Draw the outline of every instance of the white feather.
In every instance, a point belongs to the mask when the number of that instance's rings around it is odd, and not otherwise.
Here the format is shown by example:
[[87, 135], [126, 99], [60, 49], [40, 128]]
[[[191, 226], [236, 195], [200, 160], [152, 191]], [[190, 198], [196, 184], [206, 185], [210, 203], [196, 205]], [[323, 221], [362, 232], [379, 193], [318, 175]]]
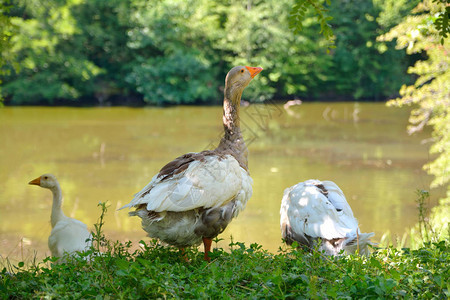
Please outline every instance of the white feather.
[[251, 196], [251, 185], [252, 181], [245, 170], [242, 169], [234, 157], [230, 155], [226, 155], [224, 159], [217, 156], [208, 156], [202, 161], [194, 161], [190, 163], [188, 168], [184, 171], [174, 175], [168, 179], [158, 178], [155, 175], [152, 180], [145, 188], [135, 195], [134, 199], [128, 204], [121, 208], [137, 206], [141, 204], [147, 204], [147, 210], [156, 212], [171, 211], [178, 212], [191, 210], [197, 208], [209, 208], [222, 206], [236, 197], [239, 197], [240, 206], [245, 206], [246, 202]]
[[48, 242], [49, 249], [51, 250], [52, 255], [58, 257], [62, 257], [64, 253], [73, 253], [77, 251], [83, 251], [88, 249], [90, 244], [89, 240], [92, 238], [85, 224], [78, 220], [66, 217], [65, 219], [59, 220], [53, 228], [49, 237]]
[[[337, 239], [345, 239], [344, 247], [349, 242], [357, 238], [360, 233], [357, 221], [341, 189], [334, 182], [328, 181], [308, 180], [286, 189], [283, 196], [280, 212], [280, 223], [282, 232], [284, 233], [286, 229], [284, 227], [288, 226], [295, 235], [307, 238], [332, 240]], [[374, 234], [364, 234], [365, 244], [371, 244], [368, 240]], [[317, 185], [323, 185], [328, 192], [325, 196]]]

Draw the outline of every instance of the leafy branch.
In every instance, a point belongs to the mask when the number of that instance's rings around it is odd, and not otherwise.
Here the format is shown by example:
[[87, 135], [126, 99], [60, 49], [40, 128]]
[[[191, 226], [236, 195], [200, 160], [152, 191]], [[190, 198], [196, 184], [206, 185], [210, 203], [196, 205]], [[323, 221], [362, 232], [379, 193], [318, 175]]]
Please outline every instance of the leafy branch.
[[[291, 10], [289, 18], [289, 27], [297, 34], [303, 30], [303, 21], [309, 8], [312, 8], [316, 15], [321, 28], [320, 33], [326, 38], [329, 43], [328, 48], [335, 48], [333, 28], [328, 22], [333, 19], [332, 17], [327, 14], [328, 10], [324, 5], [313, 0], [296, 0]], [[431, 1], [437, 4], [441, 3], [445, 5], [445, 8], [435, 19], [433, 23], [438, 32], [441, 37], [440, 42], [443, 46], [445, 40], [450, 33], [450, 0], [433, 0]], [[330, 6], [331, 0], [326, 0], [326, 4]]]
[[443, 46], [444, 42], [444, 39], [448, 37], [448, 35], [450, 32], [450, 24], [449, 20], [450, 12], [450, 0], [433, 0], [433, 2], [438, 3], [442, 3], [446, 6], [445, 7], [444, 11], [440, 13], [438, 17], [434, 20], [434, 24], [439, 33], [441, 37], [440, 41]]
[[[317, 2], [313, 0], [296, 0], [291, 10], [289, 17], [289, 27], [297, 34], [303, 30], [303, 21], [309, 8], [313, 7], [312, 8], [316, 15], [321, 28], [320, 32], [328, 42], [328, 48], [335, 48], [334, 39], [334, 34], [331, 26], [328, 22], [333, 19], [332, 17], [327, 14], [328, 10], [323, 3]], [[330, 5], [330, 0], [326, 0], [326, 4]]]

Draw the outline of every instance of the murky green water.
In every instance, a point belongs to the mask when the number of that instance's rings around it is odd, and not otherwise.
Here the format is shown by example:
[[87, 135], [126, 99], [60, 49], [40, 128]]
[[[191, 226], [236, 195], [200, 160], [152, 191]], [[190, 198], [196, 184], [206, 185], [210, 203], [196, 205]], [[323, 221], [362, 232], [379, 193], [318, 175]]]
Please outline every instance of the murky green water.
[[[111, 205], [106, 219], [105, 232], [110, 238], [137, 241], [146, 238], [138, 218], [129, 218], [126, 211], [115, 210], [130, 201], [133, 195], [146, 185], [165, 163], [184, 153], [201, 151], [217, 143], [222, 131], [220, 107], [175, 107], [166, 109], [152, 108], [6, 108], [0, 109], [0, 215], [0, 255], [14, 259], [30, 258], [35, 250], [38, 259], [49, 253], [46, 243], [50, 230], [51, 195], [49, 191], [26, 183], [47, 171], [59, 177], [64, 197], [64, 209], [66, 214], [81, 220], [92, 228], [100, 213], [97, 204], [107, 200]], [[429, 131], [410, 137], [405, 132], [409, 110], [386, 108], [383, 104], [317, 103], [292, 107], [288, 112], [278, 105], [254, 105], [242, 109], [242, 127], [249, 145], [249, 161], [251, 174], [254, 180], [254, 193], [246, 209], [220, 237], [225, 238], [221, 245], [227, 245], [232, 234], [234, 241], [256, 242], [275, 252], [281, 244], [279, 225], [279, 207], [284, 189], [300, 181], [312, 178], [335, 181], [343, 190], [361, 225], [362, 231], [375, 231], [377, 240], [388, 230], [401, 237], [406, 228], [417, 222], [415, 189], [428, 189], [431, 178], [421, 168], [430, 158], [428, 152], [429, 144], [421, 144], [422, 140], [429, 138]], [[432, 206], [443, 191], [435, 191], [432, 195]]]

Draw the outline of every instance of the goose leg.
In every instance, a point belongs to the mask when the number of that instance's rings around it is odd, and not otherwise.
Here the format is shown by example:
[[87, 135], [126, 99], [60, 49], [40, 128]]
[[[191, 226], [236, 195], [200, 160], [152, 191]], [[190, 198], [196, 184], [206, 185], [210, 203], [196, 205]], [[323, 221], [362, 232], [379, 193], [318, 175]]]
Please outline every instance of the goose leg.
[[204, 260], [205, 260], [209, 262], [211, 261], [210, 257], [208, 255], [209, 251], [210, 252], [212, 241], [213, 240], [205, 237], [203, 237], [204, 249]]

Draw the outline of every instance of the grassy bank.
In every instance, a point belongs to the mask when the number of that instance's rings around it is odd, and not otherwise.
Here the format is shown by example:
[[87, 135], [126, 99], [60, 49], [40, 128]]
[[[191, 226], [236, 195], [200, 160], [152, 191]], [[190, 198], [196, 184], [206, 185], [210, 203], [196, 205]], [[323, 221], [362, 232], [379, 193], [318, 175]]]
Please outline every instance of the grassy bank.
[[162, 246], [155, 241], [148, 243], [141, 241], [138, 250], [131, 243], [111, 242], [102, 234], [103, 218], [106, 211], [106, 204], [101, 204], [103, 211], [95, 228], [92, 248], [78, 257], [70, 257], [63, 264], [54, 258], [46, 258], [43, 262], [31, 261], [10, 265], [7, 259], [2, 262], [0, 277], [0, 299], [52, 298], [57, 299], [102, 298], [123, 299], [152, 298], [336, 298], [400, 298], [445, 299], [449, 297], [449, 271], [450, 265], [448, 240], [425, 244], [416, 250], [405, 248], [400, 250], [392, 247], [377, 249], [368, 257], [348, 256], [329, 258], [316, 251], [311, 253], [289, 247], [279, 250], [277, 254], [270, 253], [257, 244], [230, 243], [230, 252], [219, 248], [211, 253], [212, 262], [208, 263], [203, 260], [203, 253], [195, 249], [189, 249], [186, 254], [189, 262], [175, 248]]
[[440, 298], [444, 299], [449, 297], [449, 243], [445, 241], [429, 244], [417, 250], [378, 249], [368, 258], [350, 256], [333, 259], [323, 257], [319, 252], [309, 253], [292, 249], [283, 250], [276, 254], [269, 253], [256, 244], [248, 247], [241, 243], [233, 243], [231, 252], [226, 252], [220, 249], [213, 250], [211, 263], [203, 262], [203, 254], [192, 248], [187, 254], [190, 261], [186, 263], [176, 249], [153, 244], [149, 245], [142, 244], [141, 248], [133, 252], [129, 251], [131, 244], [109, 243], [107, 252], [89, 259], [84, 258], [74, 258], [65, 264], [56, 264], [49, 258], [39, 263], [29, 263], [28, 267], [24, 263], [3, 268], [0, 281], [0, 294], [2, 299], [27, 298], [111, 298], [115, 299], [128, 298], [241, 298], [245, 297], [260, 298], [342, 298], [383, 297]]

